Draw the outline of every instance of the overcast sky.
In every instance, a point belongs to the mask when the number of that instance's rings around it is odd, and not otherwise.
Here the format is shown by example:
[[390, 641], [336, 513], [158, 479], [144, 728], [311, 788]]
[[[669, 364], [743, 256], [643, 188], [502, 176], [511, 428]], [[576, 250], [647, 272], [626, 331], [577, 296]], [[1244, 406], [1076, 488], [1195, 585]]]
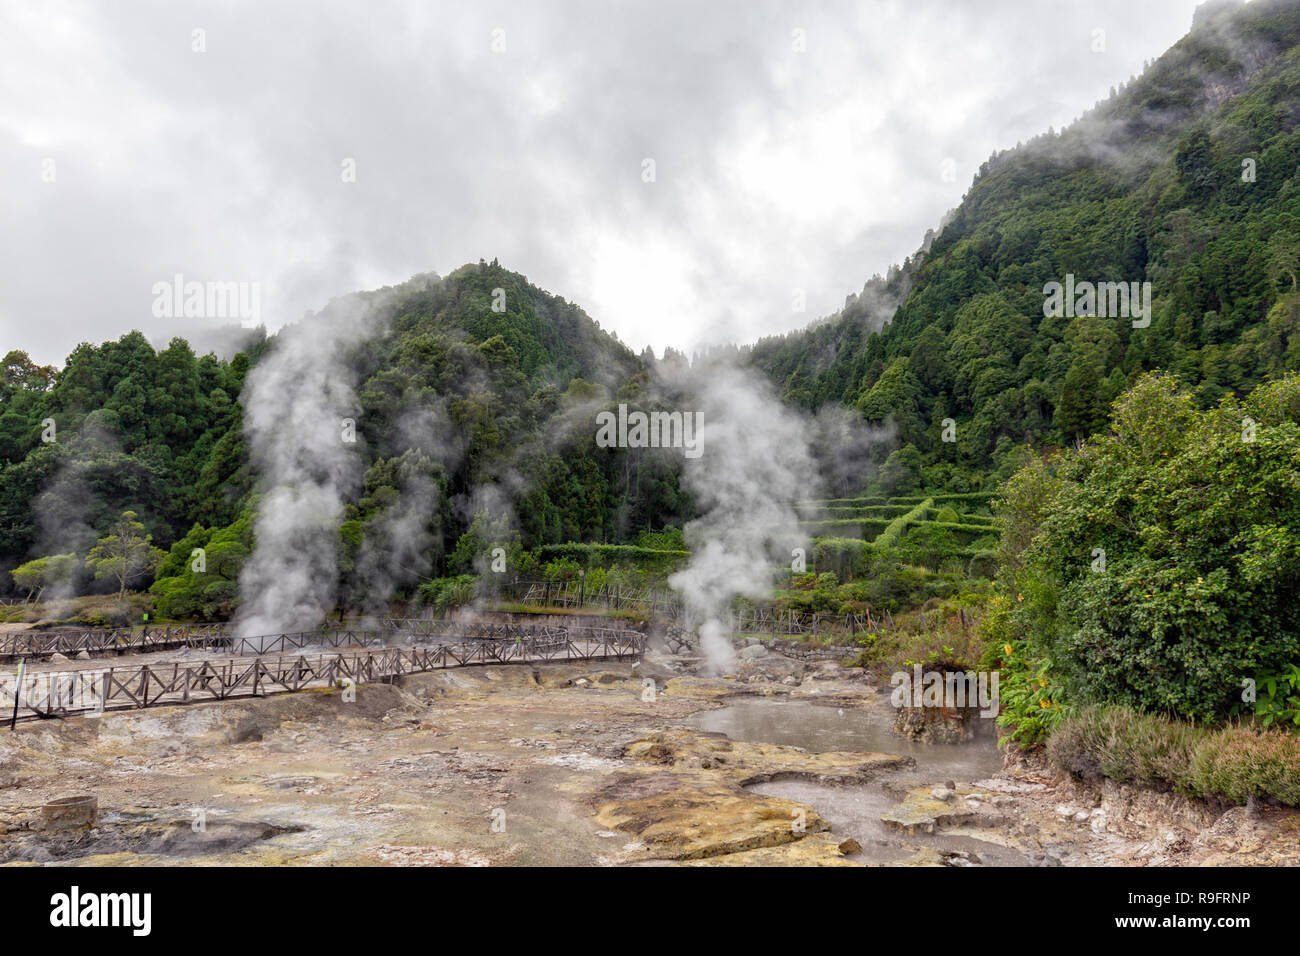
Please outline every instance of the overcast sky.
[[[635, 350], [744, 340], [801, 326], [842, 306], [845, 295], [916, 249], [925, 230], [958, 202], [989, 153], [1069, 122], [1188, 31], [1196, 0], [1014, 0], [873, 2], [482, 2], [226, 3], [216, 7], [180, 2], [40, 3], [0, 0], [0, 351], [21, 347], [41, 362], [60, 363], [79, 341], [101, 342], [136, 327], [163, 341], [186, 323], [154, 316], [156, 282], [259, 282], [261, 318], [272, 330], [340, 294], [492, 257], [581, 307]], [[806, 313], [794, 312], [795, 289], [806, 291]], [[239, 320], [208, 316], [213, 327]]]

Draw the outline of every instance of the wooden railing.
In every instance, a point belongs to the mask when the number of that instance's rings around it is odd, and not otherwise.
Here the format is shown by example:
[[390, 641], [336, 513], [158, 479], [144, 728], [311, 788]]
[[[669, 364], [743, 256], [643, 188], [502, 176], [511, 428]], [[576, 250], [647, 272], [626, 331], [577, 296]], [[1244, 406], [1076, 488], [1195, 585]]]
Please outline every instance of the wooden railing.
[[0, 634], [0, 659], [47, 656], [56, 653], [72, 656], [84, 651], [90, 654], [119, 653], [143, 653], [180, 647], [209, 648], [228, 645], [230, 638], [225, 624], [192, 624], [134, 628], [104, 629], [62, 629], [46, 631], [30, 630]]
[[0, 712], [9, 715], [18, 696], [18, 720], [96, 714], [110, 711], [249, 697], [321, 687], [389, 681], [411, 674], [461, 666], [636, 658], [644, 652], [645, 637], [637, 632], [609, 630], [599, 636], [475, 640], [422, 647], [388, 647], [320, 655], [302, 654], [166, 662], [117, 667], [26, 673], [19, 688], [16, 674], [0, 674]]

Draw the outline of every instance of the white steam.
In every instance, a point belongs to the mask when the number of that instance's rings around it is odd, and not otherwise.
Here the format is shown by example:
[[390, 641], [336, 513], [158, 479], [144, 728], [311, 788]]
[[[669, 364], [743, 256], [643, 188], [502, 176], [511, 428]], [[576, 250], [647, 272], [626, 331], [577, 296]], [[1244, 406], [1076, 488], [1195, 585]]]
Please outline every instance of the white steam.
[[804, 542], [794, 502], [816, 496], [817, 468], [808, 450], [804, 422], [776, 399], [765, 380], [730, 366], [711, 366], [700, 371], [695, 397], [704, 420], [702, 456], [684, 461], [683, 480], [694, 496], [701, 517], [686, 526], [685, 532], [692, 555], [689, 565], [669, 578], [670, 585], [682, 595], [688, 628], [698, 628], [709, 671], [716, 674], [730, 672], [736, 661], [729, 637], [731, 602], [738, 596], [760, 599], [769, 597], [780, 567], [789, 567], [793, 550]]
[[338, 534], [345, 502], [355, 494], [360, 478], [361, 461], [357, 443], [346, 440], [344, 419], [356, 419], [355, 374], [345, 360], [346, 351], [375, 334], [379, 314], [359, 297], [350, 297], [278, 334], [273, 350], [250, 371], [241, 400], [252, 462], [263, 488], [255, 526], [256, 549], [240, 573], [241, 604], [233, 625], [237, 636], [250, 637], [318, 627], [336, 599]]

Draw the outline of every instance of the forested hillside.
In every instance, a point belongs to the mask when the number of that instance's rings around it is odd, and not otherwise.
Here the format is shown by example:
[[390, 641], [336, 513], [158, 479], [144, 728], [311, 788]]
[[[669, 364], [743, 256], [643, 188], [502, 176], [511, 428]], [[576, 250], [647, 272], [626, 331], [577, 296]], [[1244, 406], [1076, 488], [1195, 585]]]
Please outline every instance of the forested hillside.
[[[629, 396], [653, 402], [642, 361], [572, 304], [538, 289], [495, 263], [465, 266], [446, 277], [420, 276], [399, 287], [363, 294], [382, 315], [381, 331], [345, 357], [355, 382], [357, 442], [367, 466], [363, 495], [349, 507], [341, 548], [359, 543], [367, 521], [393, 500], [403, 469], [421, 469], [439, 490], [437, 507], [428, 517], [434, 538], [431, 574], [472, 570], [473, 548], [455, 549], [483, 505], [481, 489], [499, 489], [494, 511], [514, 510], [521, 544], [528, 547], [572, 541], [629, 541], [641, 530], [682, 522], [691, 510], [671, 459], [595, 447], [590, 410]], [[18, 349], [5, 356], [0, 387], [0, 568], [7, 571], [32, 558], [64, 553], [85, 554], [124, 511], [134, 511], [155, 544], [173, 551], [158, 570], [161, 579], [179, 576], [193, 547], [207, 547], [213, 558], [199, 584], [187, 580], [186, 601], [173, 612], [211, 616], [230, 612], [238, 571], [251, 548], [255, 479], [250, 472], [240, 397], [249, 368], [278, 343], [269, 338], [227, 361], [196, 355], [181, 338], [159, 352], [137, 331], [112, 343], [78, 346], [61, 370], [36, 366]], [[408, 450], [416, 443], [434, 452], [419, 456]], [[84, 571], [71, 589], [91, 586]], [[585, 427], [574, 427], [573, 416], [581, 408]]]
[[[811, 409], [833, 400], [858, 407], [869, 420], [896, 424], [900, 441], [888, 475], [891, 494], [922, 487], [960, 491], [987, 486], [1007, 475], [1024, 443], [1064, 446], [1103, 427], [1109, 403], [1148, 369], [1174, 371], [1207, 407], [1229, 392], [1245, 393], [1270, 376], [1300, 367], [1300, 311], [1293, 306], [1300, 245], [1300, 7], [1285, 0], [1257, 0], [1249, 5], [1204, 7], [1192, 32], [1151, 66], [1069, 128], [995, 155], [982, 167], [965, 199], [930, 246], [893, 278], [893, 291], [906, 295], [889, 325], [878, 334], [852, 302], [841, 314], [808, 330], [758, 342], [749, 360], [776, 381], [788, 401]], [[1092, 282], [1152, 282], [1153, 306], [1148, 328], [1112, 316], [1044, 317], [1044, 285], [1067, 277]], [[946, 418], [955, 420], [955, 442], [942, 440]]]

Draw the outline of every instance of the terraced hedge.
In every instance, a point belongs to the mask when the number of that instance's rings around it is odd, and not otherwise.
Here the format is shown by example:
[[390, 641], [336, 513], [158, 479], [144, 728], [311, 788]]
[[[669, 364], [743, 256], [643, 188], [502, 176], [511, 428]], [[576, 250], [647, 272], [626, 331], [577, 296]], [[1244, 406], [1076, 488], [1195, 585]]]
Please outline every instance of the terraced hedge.
[[978, 501], [985, 502], [990, 501], [997, 497], [997, 492], [973, 492], [969, 493], [938, 494], [926, 497], [897, 497], [889, 498], [888, 502], [892, 504], [913, 504], [928, 500], [938, 503], [974, 502]]
[[865, 518], [861, 519], [837, 519], [799, 521], [800, 528], [812, 537], [843, 537], [850, 534], [865, 540], [875, 537], [889, 525], [890, 520], [885, 518]]
[[543, 546], [536, 551], [543, 562], [566, 558], [574, 560], [585, 566], [599, 565], [606, 566], [616, 563], [626, 563], [653, 570], [668, 570], [686, 562], [690, 556], [689, 551], [660, 550], [628, 545], [614, 545], [583, 543], [567, 543]]
[[945, 522], [926, 519], [911, 522], [909, 527], [917, 527], [922, 526], [951, 532], [958, 536], [963, 544], [990, 535], [996, 536], [999, 531], [998, 527], [989, 525], [960, 522]]
[[876, 496], [878, 497], [864, 497], [810, 500], [799, 502], [800, 505], [829, 506], [847, 506], [851, 507], [879, 505], [887, 505], [891, 502], [889, 498]]
[[[1000, 519], [990, 516], [971, 514], [960, 514], [958, 524], [977, 525], [987, 527], [996, 533], [1001, 527]], [[925, 520], [930, 521], [939, 521], [938, 515], [943, 511], [943, 506], [930, 509], [927, 513]]]
[[822, 520], [843, 519], [856, 517], [871, 518], [893, 518], [910, 510], [909, 506], [904, 505], [856, 506], [829, 506], [814, 510], [823, 512], [822, 518], [809, 520]]
[[908, 526], [915, 521], [922, 519], [927, 510], [933, 506], [933, 499], [927, 497], [906, 513], [892, 520], [875, 539], [871, 545], [878, 551], [887, 549], [896, 546], [901, 536]]

